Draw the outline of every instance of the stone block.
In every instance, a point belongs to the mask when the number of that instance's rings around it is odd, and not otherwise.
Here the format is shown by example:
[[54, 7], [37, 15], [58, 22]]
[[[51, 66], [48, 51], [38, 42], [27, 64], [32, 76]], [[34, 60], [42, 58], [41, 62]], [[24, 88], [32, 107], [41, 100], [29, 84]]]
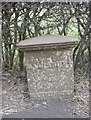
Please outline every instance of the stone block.
[[18, 46], [20, 50], [24, 51], [25, 55], [25, 61], [27, 72], [28, 88], [29, 86], [30, 97], [32, 100], [36, 100], [47, 99], [47, 100], [52, 99], [64, 98], [71, 97], [73, 96], [74, 84], [74, 80], [73, 61], [73, 49], [76, 45], [78, 42], [78, 40], [74, 38], [70, 37], [63, 36], [57, 35], [59, 36], [53, 35], [44, 35], [46, 36], [41, 36], [32, 38], [28, 40], [21, 41], [17, 46]]

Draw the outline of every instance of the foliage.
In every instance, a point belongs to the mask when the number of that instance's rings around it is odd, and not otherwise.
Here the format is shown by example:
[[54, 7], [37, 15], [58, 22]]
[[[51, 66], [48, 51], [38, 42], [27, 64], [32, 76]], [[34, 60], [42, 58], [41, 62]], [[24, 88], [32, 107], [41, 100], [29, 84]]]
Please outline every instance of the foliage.
[[38, 36], [46, 34], [58, 34], [68, 36], [72, 36], [76, 37], [80, 39], [78, 46], [75, 48], [74, 53], [74, 60], [75, 66], [76, 66], [80, 64], [81, 66], [82, 62], [80, 63], [79, 64], [80, 60], [83, 61], [83, 56], [89, 45], [88, 30], [90, 29], [88, 29], [90, 25], [89, 18], [89, 3], [83, 2], [85, 3], [67, 2], [28, 2], [4, 2], [2, 4], [2, 50], [3, 68], [6, 69], [11, 69], [17, 66], [19, 66], [22, 71], [24, 67], [23, 62], [24, 54], [20, 51], [17, 49], [16, 45], [19, 41], [36, 36]]

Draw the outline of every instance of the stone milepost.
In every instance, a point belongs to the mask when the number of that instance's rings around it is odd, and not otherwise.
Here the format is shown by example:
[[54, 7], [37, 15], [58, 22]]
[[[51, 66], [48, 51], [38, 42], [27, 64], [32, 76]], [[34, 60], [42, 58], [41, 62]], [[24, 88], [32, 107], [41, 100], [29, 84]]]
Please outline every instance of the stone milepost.
[[34, 37], [27, 40], [22, 41], [17, 45], [19, 49], [25, 53], [25, 63], [27, 71], [27, 76], [28, 84], [30, 95], [31, 100], [39, 100], [43, 99], [47, 100], [52, 99], [63, 99], [74, 96], [73, 95], [74, 85], [74, 81], [73, 62], [72, 56], [73, 52], [73, 48], [77, 45], [78, 41], [76, 38], [69, 37], [65, 36], [57, 35], [43, 35], [45, 36]]

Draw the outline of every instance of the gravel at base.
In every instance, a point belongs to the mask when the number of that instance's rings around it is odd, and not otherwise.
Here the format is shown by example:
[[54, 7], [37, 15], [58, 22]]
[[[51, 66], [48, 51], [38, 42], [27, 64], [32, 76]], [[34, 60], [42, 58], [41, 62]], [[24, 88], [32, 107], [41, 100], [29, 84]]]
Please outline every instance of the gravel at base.
[[[13, 74], [13, 76], [9, 73], [4, 73], [2, 76], [1, 83], [2, 81], [2, 94], [1, 92], [0, 96], [2, 99], [2, 109], [0, 109], [0, 116], [3, 115], [4, 115], [4, 117], [8, 117], [10, 116], [10, 118], [13, 117], [9, 114], [13, 114], [15, 112], [17, 113], [13, 115], [14, 118], [14, 116], [17, 117], [15, 118], [24, 116], [27, 117], [27, 115], [30, 119], [31, 115], [33, 117], [35, 116], [37, 119], [37, 116], [44, 116], [42, 117], [46, 116], [44, 114], [45, 112], [47, 117], [54, 116], [53, 118], [57, 116], [60, 117], [63, 115], [64, 115], [63, 117], [67, 116], [66, 117], [68, 118], [70, 111], [69, 114], [66, 110], [66, 112], [64, 112], [65, 107], [63, 107], [63, 103], [65, 104], [66, 108], [68, 108], [67, 105], [72, 105], [72, 109], [69, 110], [71, 110], [73, 109], [74, 114], [81, 118], [88, 118], [89, 116], [89, 85], [87, 79], [84, 80], [82, 79], [81, 83], [80, 83], [76, 85], [77, 87], [76, 96], [70, 100], [67, 100], [64, 102], [59, 103], [59, 101], [55, 101], [51, 103], [50, 102], [50, 107], [47, 107], [47, 109], [41, 108], [44, 106], [46, 107], [46, 105], [42, 105], [43, 104], [42, 102], [44, 101], [30, 102], [29, 95], [27, 88], [27, 84], [26, 83], [23, 79], [24, 79], [23, 75], [20, 75], [23, 77], [19, 77], [20, 73], [19, 74], [18, 70], [16, 74], [15, 71], [11, 74]], [[54, 115], [53, 111], [56, 112]], [[37, 108], [38, 106], [40, 109], [40, 110]], [[41, 113], [43, 115], [38, 115]], [[49, 102], [47, 101], [46, 101], [47, 103]], [[9, 116], [5, 116], [7, 115], [9, 115]], [[72, 115], [69, 116], [72, 117]], [[49, 114], [50, 112], [50, 116]], [[37, 111], [39, 112], [36, 112]]]
[[49, 106], [44, 108], [45, 107], [41, 106], [36, 108], [30, 109], [16, 113], [8, 115], [2, 116], [5, 118], [72, 118], [77, 117], [72, 114], [73, 111], [72, 108], [72, 103], [65, 101], [55, 100], [51, 102], [47, 105]]

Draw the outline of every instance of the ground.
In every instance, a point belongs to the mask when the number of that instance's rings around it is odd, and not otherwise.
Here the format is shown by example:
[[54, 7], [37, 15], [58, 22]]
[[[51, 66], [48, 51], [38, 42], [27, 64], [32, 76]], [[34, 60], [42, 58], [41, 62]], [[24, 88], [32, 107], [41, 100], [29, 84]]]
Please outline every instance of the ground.
[[[32, 109], [32, 116], [35, 111], [34, 108], [39, 108], [43, 107], [43, 109], [48, 107], [50, 104], [50, 102], [48, 101], [31, 101], [30, 103], [30, 99], [28, 89], [27, 82], [25, 80], [24, 73], [20, 73], [19, 71], [13, 71], [13, 70], [9, 72], [4, 72], [2, 75], [2, 112], [0, 112], [1, 113], [4, 115], [8, 115], [14, 113], [19, 113], [23, 111], [26, 115], [27, 114], [26, 110], [27, 111]], [[73, 99], [67, 100], [66, 101], [72, 105], [70, 110], [72, 110], [72, 116], [73, 114], [76, 115], [78, 117], [85, 117], [83, 118], [89, 117], [89, 103], [88, 105], [89, 99], [89, 89], [88, 79], [87, 79], [83, 77], [82, 76], [82, 80], [80, 82], [76, 83], [76, 94]], [[53, 104], [52, 107], [49, 107], [49, 110], [52, 115], [52, 109], [54, 109], [56, 104], [56, 109], [59, 105], [59, 100], [57, 103], [53, 102], [51, 103]], [[58, 114], [60, 118], [61, 117], [62, 111], [61, 112], [59, 107], [56, 111], [58, 110]], [[60, 104], [62, 108], [63, 103], [60, 103]], [[39, 111], [41, 112], [41, 110], [36, 110]], [[49, 113], [48, 110], [47, 112]], [[63, 102], [65, 103], [65, 101]], [[53, 107], [54, 104], [54, 108]], [[64, 108], [65, 110], [65, 107]], [[47, 113], [46, 114], [47, 116]]]

